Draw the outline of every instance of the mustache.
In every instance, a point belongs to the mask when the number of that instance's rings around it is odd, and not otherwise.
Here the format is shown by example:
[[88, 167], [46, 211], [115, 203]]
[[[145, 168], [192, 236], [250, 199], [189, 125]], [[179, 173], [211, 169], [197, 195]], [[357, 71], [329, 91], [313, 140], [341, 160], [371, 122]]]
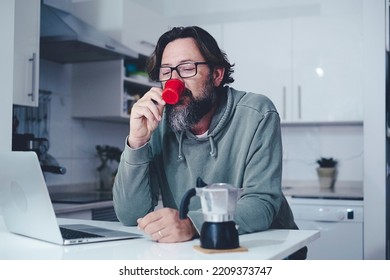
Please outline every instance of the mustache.
[[176, 107], [184, 104], [183, 99], [183, 97], [188, 97], [191, 101], [195, 100], [194, 96], [193, 95], [192, 91], [186, 88], [185, 87], [184, 93], [183, 91], [182, 95], [179, 100], [176, 104], [166, 104], [166, 107], [174, 108]]

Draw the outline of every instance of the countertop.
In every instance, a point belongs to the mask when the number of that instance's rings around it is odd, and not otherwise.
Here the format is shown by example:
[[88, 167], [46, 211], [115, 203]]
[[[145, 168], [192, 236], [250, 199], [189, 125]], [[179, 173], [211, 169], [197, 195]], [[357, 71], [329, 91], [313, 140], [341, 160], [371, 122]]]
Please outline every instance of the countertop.
[[354, 200], [363, 200], [363, 192], [362, 188], [354, 187], [348, 187], [329, 189], [324, 189], [317, 187], [283, 187], [282, 190], [285, 196], [290, 196], [294, 198], [308, 198], [331, 199]]
[[296, 198], [309, 198], [341, 200], [363, 200], [364, 196], [363, 191], [363, 186], [361, 182], [337, 182], [334, 188], [320, 188], [317, 182], [303, 181], [305, 182], [284, 182], [283, 185], [282, 190], [285, 196]]
[[[0, 214], [0, 259], [21, 259], [25, 260], [34, 259], [42, 259], [46, 260], [55, 259], [71, 259], [75, 260], [86, 259], [98, 260], [96, 259], [112, 260], [116, 259], [155, 260], [248, 260], [275, 259], [283, 259], [289, 255], [319, 238], [321, 234], [316, 230], [269, 230], [250, 234], [240, 235], [240, 245], [249, 250], [244, 252], [238, 252], [206, 254], [195, 249], [194, 246], [199, 245], [199, 239], [195, 239], [187, 242], [173, 243], [158, 243], [150, 240], [148, 236], [137, 239], [73, 245], [69, 246], [62, 246], [10, 233], [7, 231]], [[126, 227], [117, 222], [110, 222], [83, 220], [63, 219], [58, 219], [59, 224], [82, 223], [111, 228], [136, 233], [142, 233], [135, 227]]]

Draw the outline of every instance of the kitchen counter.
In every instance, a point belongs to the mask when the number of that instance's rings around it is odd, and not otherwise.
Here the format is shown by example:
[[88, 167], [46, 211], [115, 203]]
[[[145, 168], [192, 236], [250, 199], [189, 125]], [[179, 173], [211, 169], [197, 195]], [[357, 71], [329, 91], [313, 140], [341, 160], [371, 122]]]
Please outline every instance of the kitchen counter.
[[[240, 235], [240, 245], [248, 249], [248, 251], [240, 252], [205, 254], [195, 249], [194, 246], [199, 245], [199, 239], [195, 239], [187, 242], [173, 243], [159, 243], [151, 241], [147, 236], [137, 239], [85, 244], [80, 244], [69, 246], [62, 246], [10, 233], [7, 231], [1, 216], [0, 217], [0, 259], [21, 259], [25, 260], [34, 259], [41, 259], [45, 260], [58, 259], [70, 259], [74, 260], [87, 259], [122, 260], [127, 259], [150, 260], [238, 260], [283, 259], [289, 255], [319, 238], [321, 234], [316, 230], [269, 230], [262, 232]], [[83, 220], [82, 223], [106, 227], [136, 233], [142, 233], [135, 227], [126, 227], [117, 222], [113, 222], [93, 221]], [[81, 223], [80, 220], [66, 219], [58, 219], [59, 224]]]
[[340, 182], [336, 184], [334, 188], [320, 188], [316, 182], [308, 182], [300, 183], [288, 182], [283, 183], [282, 191], [286, 197], [301, 198], [329, 199], [354, 200], [363, 200], [364, 196], [363, 191], [363, 187], [360, 182], [350, 183], [344, 183]]
[[363, 190], [360, 188], [351, 187], [349, 188], [345, 187], [345, 188], [326, 189], [322, 189], [318, 187], [283, 187], [282, 190], [285, 196], [290, 196], [296, 198], [308, 198], [331, 199], [354, 200], [363, 200]]

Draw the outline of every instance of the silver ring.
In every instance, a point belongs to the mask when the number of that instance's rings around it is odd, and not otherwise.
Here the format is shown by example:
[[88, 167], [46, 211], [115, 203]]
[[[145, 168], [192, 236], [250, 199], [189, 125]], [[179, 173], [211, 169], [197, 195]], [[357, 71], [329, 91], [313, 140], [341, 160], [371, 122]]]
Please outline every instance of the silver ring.
[[163, 236], [160, 230], [159, 229], [158, 233], [161, 239], [162, 237], [163, 239]]

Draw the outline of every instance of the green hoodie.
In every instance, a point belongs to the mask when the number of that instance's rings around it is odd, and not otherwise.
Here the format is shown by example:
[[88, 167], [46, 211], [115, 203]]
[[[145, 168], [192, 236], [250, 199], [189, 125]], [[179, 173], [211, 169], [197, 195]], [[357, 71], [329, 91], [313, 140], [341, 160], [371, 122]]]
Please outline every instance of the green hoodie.
[[[188, 189], [196, 187], [196, 179], [200, 176], [206, 183], [227, 183], [244, 189], [237, 204], [235, 219], [240, 234], [266, 230], [270, 228], [297, 229], [291, 210], [281, 190], [282, 158], [282, 148], [279, 116], [272, 102], [263, 95], [239, 91], [226, 86], [224, 92], [220, 93], [219, 106], [211, 122], [207, 137], [199, 139], [189, 131], [176, 133], [171, 130], [164, 113], [163, 119], [153, 134], [150, 141], [140, 148], [132, 150], [127, 144], [122, 155], [113, 189], [114, 205], [118, 219], [125, 225], [136, 225], [136, 220], [154, 210], [160, 196], [165, 207], [178, 209], [183, 196]], [[188, 215], [199, 233], [204, 220], [200, 207], [200, 199], [196, 196], [191, 199]]]

